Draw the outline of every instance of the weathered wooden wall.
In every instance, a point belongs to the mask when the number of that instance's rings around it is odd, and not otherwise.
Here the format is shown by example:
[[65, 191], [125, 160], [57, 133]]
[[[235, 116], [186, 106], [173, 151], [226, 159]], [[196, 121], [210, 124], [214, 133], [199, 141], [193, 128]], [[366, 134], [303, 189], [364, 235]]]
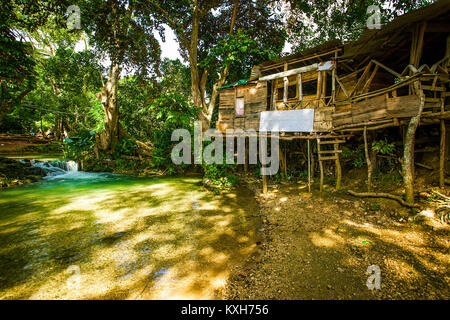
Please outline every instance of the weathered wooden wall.
[[[245, 130], [250, 129], [259, 130], [259, 124], [260, 112], [267, 110], [267, 82], [258, 82], [255, 84], [251, 84], [232, 88], [222, 89], [220, 93], [219, 102], [219, 118], [216, 127], [223, 132], [227, 129], [241, 129]], [[236, 97], [244, 97], [244, 116], [236, 116], [235, 105]]]
[[390, 97], [386, 94], [378, 96], [361, 101], [352, 103], [350, 108], [348, 109], [337, 111], [332, 115], [333, 122], [333, 126], [336, 127], [347, 124], [356, 124], [376, 120], [409, 117], [416, 115], [420, 104], [419, 97], [415, 95], [402, 96], [398, 97]]

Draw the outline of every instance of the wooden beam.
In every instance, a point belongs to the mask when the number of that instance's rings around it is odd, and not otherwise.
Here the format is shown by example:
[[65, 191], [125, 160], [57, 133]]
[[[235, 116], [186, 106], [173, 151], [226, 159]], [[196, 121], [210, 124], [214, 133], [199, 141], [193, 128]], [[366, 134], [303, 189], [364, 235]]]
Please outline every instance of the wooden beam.
[[318, 64], [314, 64], [307, 66], [282, 72], [277, 73], [265, 76], [260, 78], [259, 80], [262, 81], [267, 81], [290, 76], [300, 74], [298, 73], [303, 73], [317, 70], [318, 68]]
[[372, 65], [373, 61], [370, 61], [366, 67], [363, 73], [359, 79], [358, 80], [356, 84], [354, 89], [350, 95], [350, 96], [354, 96], [358, 92], [359, 88], [369, 73], [370, 69]]
[[287, 105], [288, 99], [288, 90], [289, 80], [287, 76], [285, 76], [283, 80], [284, 82], [283, 100], [283, 102], [286, 106]]
[[[440, 131], [441, 136], [440, 145], [440, 170], [439, 168], [440, 177], [439, 182], [440, 188], [444, 188], [445, 184], [445, 164], [446, 156], [445, 158], [446, 144], [446, 131], [445, 120], [441, 119], [443, 120], [440, 120]], [[445, 103], [445, 99], [443, 97], [441, 104], [441, 112], [444, 112]]]
[[297, 77], [298, 79], [297, 78], [298, 84], [298, 97], [300, 104], [300, 108], [302, 105], [303, 97], [302, 80], [302, 76], [300, 72]]
[[339, 153], [339, 144], [334, 144], [334, 150], [336, 153], [336, 158], [335, 162], [336, 170], [336, 187], [335, 185], [336, 190], [339, 190], [341, 186], [342, 170], [340, 162]]
[[[338, 52], [342, 50], [340, 49], [334, 49], [329, 51], [321, 53], [315, 54], [310, 55], [302, 58], [289, 60], [286, 62], [289, 64], [293, 64], [302, 62], [316, 58], [323, 56], [330, 55], [336, 52]], [[276, 63], [272, 65], [262, 66], [260, 67], [261, 71], [265, 71], [273, 69], [278, 68], [283, 65], [284, 65], [284, 62], [279, 62], [281, 63]]]
[[318, 73], [317, 87], [316, 96], [317, 102], [316, 107], [319, 107], [321, 94], [322, 88], [322, 73], [320, 70]]
[[415, 66], [418, 67], [419, 67], [422, 54], [423, 51], [424, 35], [427, 24], [427, 21], [425, 21], [420, 25], [417, 43], [417, 46], [415, 60]]
[[399, 78], [403, 77], [398, 73], [386, 66], [379, 62], [375, 60], [371, 60], [372, 62], [376, 64], [380, 67], [384, 69], [393, 75]]
[[369, 89], [371, 83], [378, 70], [379, 66], [377, 65], [376, 65], [372, 73], [367, 81], [363, 87], [362, 92], [363, 93], [365, 93], [370, 90]]
[[343, 91], [347, 98], [349, 98], [349, 95], [347, 91], [344, 86], [339, 79], [338, 75], [337, 74], [336, 72], [335, 77], [335, 78], [338, 83]]

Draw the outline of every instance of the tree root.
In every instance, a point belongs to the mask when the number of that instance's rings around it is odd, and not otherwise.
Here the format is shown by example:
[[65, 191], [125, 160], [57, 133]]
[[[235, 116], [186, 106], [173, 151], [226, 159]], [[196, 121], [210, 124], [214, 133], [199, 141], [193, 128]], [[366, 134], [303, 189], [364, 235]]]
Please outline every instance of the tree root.
[[394, 195], [386, 193], [376, 193], [372, 192], [362, 193], [358, 193], [348, 189], [348, 193], [354, 196], [359, 197], [383, 198], [386, 198], [394, 200], [398, 202], [402, 205], [411, 208], [420, 208], [420, 206], [416, 204], [409, 204], [405, 201], [399, 196]]

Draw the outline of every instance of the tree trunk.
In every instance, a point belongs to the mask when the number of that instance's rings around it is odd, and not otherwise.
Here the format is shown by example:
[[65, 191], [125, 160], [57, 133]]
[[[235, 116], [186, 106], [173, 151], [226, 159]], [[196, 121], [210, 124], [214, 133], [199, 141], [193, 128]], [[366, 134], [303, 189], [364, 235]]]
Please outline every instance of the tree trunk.
[[101, 102], [105, 113], [105, 126], [99, 137], [99, 150], [109, 153], [113, 152], [115, 146], [119, 140], [120, 136], [119, 119], [119, 107], [117, 101], [118, 84], [120, 75], [119, 63], [114, 63], [111, 67], [108, 79], [101, 91], [97, 96]]
[[414, 191], [413, 186], [414, 180], [413, 176], [414, 154], [414, 148], [415, 136], [416, 130], [420, 122], [421, 115], [424, 107], [425, 98], [423, 92], [419, 86], [417, 82], [415, 84], [415, 89], [416, 93], [420, 96], [420, 103], [417, 115], [411, 118], [408, 127], [405, 138], [403, 162], [403, 177], [405, 188], [405, 196], [407, 204], [414, 204]]
[[[201, 73], [198, 67], [198, 40], [200, 20], [200, 12], [198, 1], [194, 1], [193, 16], [192, 29], [189, 44], [189, 57], [191, 76], [191, 91], [194, 104], [199, 110], [197, 114], [199, 120], [202, 124], [202, 131], [207, 131], [210, 127], [213, 113], [218, 96], [218, 88], [224, 85], [229, 71], [230, 66], [228, 65], [223, 68], [220, 74], [220, 78], [213, 86], [210, 98], [209, 104], [206, 103], [206, 86], [209, 69], [204, 69]], [[232, 18], [231, 20], [229, 33], [233, 35], [236, 18], [238, 11], [238, 5], [239, 1], [235, 0]]]
[[371, 192], [372, 188], [372, 178], [373, 168], [369, 150], [367, 135], [367, 126], [365, 126], [364, 129], [363, 136], [364, 134], [364, 139], [365, 153], [368, 171], [367, 186], [369, 192]]
[[5, 115], [13, 111], [14, 107], [18, 104], [20, 104], [23, 98], [30, 92], [31, 92], [31, 89], [26, 89], [22, 92], [16, 97], [12, 97], [8, 94], [6, 82], [1, 82], [0, 93], [0, 123], [1, 123]]
[[9, 113], [13, 110], [14, 106], [13, 104], [4, 103], [0, 103], [0, 123], [1, 123], [5, 115]]

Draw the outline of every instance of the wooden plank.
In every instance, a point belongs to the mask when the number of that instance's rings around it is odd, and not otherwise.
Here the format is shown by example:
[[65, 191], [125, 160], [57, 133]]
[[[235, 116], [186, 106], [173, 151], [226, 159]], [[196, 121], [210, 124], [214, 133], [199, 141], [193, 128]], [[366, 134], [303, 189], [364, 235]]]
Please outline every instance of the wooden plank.
[[331, 141], [321, 141], [320, 140], [319, 145], [331, 144], [342, 143], [346, 143], [346, 141], [344, 140], [333, 140]]
[[352, 117], [348, 117], [346, 118], [339, 119], [335, 119], [332, 121], [333, 127], [335, 127], [347, 124], [351, 124], [353, 122], [353, 118]]
[[323, 154], [334, 153], [342, 153], [342, 150], [322, 150], [324, 151], [319, 151], [319, 154]]
[[422, 89], [425, 90], [436, 91], [445, 92], [446, 90], [446, 88], [444, 87], [436, 87], [435, 85], [435, 87], [427, 85], [422, 85]]
[[386, 98], [383, 94], [382, 96], [378, 96], [364, 100], [356, 102], [352, 104], [352, 115], [355, 115], [364, 114], [364, 113], [378, 110], [386, 108], [385, 107], [386, 102]]
[[353, 113], [350, 111], [346, 111], [344, 112], [337, 112], [333, 114], [332, 113], [332, 117], [333, 119], [338, 118], [345, 117], [350, 115]]
[[420, 98], [415, 95], [408, 95], [410, 96], [405, 96], [390, 98], [387, 99], [386, 103], [387, 113], [389, 117], [411, 117], [417, 114], [420, 102]]
[[320, 158], [320, 153], [319, 156], [319, 161], [335, 160], [338, 160], [338, 157], [337, 156], [321, 157]]
[[376, 120], [386, 118], [388, 114], [386, 110], [387, 109], [382, 109], [366, 113], [364, 114], [356, 115], [352, 117], [352, 122], [354, 123], [358, 123], [368, 121]]

